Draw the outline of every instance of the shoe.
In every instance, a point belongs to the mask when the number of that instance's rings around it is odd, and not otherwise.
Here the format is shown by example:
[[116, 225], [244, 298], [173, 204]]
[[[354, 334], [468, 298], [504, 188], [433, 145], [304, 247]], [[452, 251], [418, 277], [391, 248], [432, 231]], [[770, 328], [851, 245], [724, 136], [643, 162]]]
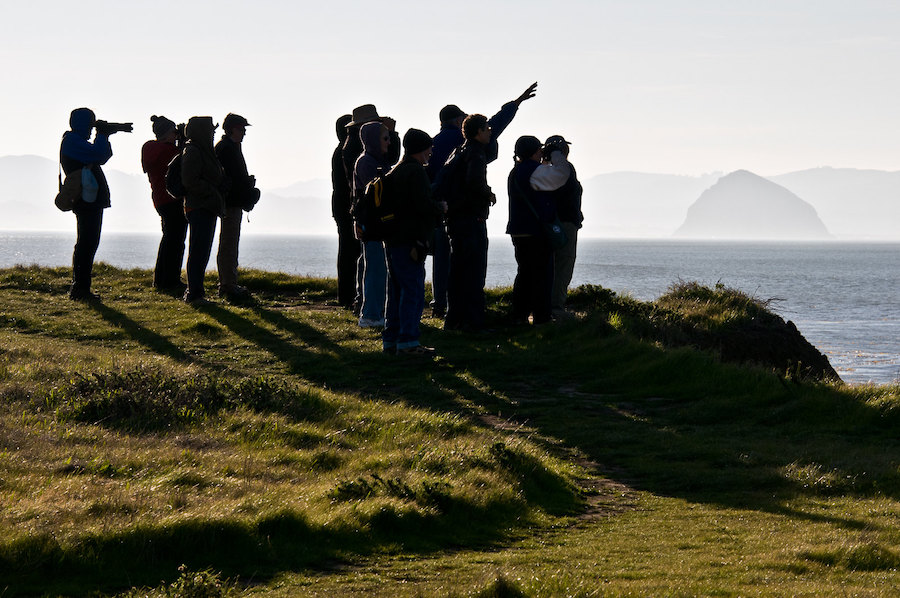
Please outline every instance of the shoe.
[[154, 285], [155, 290], [160, 293], [177, 297], [182, 296], [187, 289], [187, 284], [180, 282], [169, 285]]
[[397, 353], [397, 349], [396, 345], [392, 345], [388, 346], [383, 346], [382, 351], [383, 353], [388, 354], [392, 354], [396, 355]]
[[186, 291], [183, 297], [184, 302], [193, 307], [199, 307], [209, 305], [213, 302], [208, 300], [205, 296], [201, 295], [192, 295]]
[[358, 325], [363, 328], [382, 328], [385, 326], [385, 322], [384, 318], [377, 320], [365, 318], [359, 318]]
[[240, 285], [232, 285], [223, 287], [219, 286], [218, 293], [220, 297], [230, 300], [245, 300], [251, 298], [252, 295], [248, 289]]
[[436, 350], [433, 348], [420, 345], [417, 345], [412, 347], [402, 348], [397, 348], [397, 355], [413, 355], [429, 357], [436, 357]]
[[69, 298], [74, 301], [95, 302], [101, 302], [101, 298], [99, 294], [94, 293], [89, 290], [83, 291], [73, 291], [75, 290], [69, 292]]
[[446, 315], [446, 308], [433, 308], [431, 314], [432, 318], [440, 319], [444, 319]]

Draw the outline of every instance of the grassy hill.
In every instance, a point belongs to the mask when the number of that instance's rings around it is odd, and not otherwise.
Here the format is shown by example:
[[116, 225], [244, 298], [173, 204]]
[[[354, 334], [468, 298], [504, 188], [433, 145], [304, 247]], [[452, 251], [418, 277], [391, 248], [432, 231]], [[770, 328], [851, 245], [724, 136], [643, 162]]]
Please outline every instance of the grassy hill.
[[[597, 287], [584, 287], [571, 294], [579, 318], [556, 326], [504, 327], [509, 289], [489, 293], [495, 333], [475, 336], [440, 331], [436, 320], [425, 320], [424, 341], [440, 351], [436, 361], [381, 354], [377, 333], [358, 328], [351, 316], [334, 305], [335, 282], [254, 271], [242, 278], [258, 298], [252, 305], [218, 304], [197, 310], [150, 289], [151, 273], [98, 266], [95, 285], [104, 303], [73, 303], [66, 298], [69, 269], [22, 267], [0, 271], [0, 595], [211, 596], [229, 594], [296, 596], [892, 595], [900, 582], [900, 440], [900, 386], [846, 387], [811, 360], [785, 323], [755, 300], [726, 289], [680, 285], [654, 303], [637, 302]], [[754, 347], [791, 346], [790, 354]]]

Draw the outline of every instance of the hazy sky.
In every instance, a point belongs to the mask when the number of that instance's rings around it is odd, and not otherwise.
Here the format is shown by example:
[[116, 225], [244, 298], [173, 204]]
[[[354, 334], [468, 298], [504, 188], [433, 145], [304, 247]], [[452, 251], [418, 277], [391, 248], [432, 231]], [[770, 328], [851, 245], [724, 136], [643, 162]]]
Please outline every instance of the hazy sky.
[[336, 117], [360, 104], [375, 103], [380, 113], [396, 118], [401, 133], [412, 126], [436, 133], [439, 109], [448, 102], [488, 115], [537, 79], [539, 96], [525, 103], [501, 142], [500, 171], [507, 171], [516, 136], [562, 133], [574, 142], [572, 156], [582, 177], [622, 170], [696, 175], [742, 168], [766, 175], [820, 166], [900, 170], [900, 2], [864, 0], [651, 0], [384, 2], [215, 1], [157, 0], [151, 3], [79, 0], [6, 3], [0, 29], [0, 48], [5, 79], [0, 101], [4, 118], [0, 155], [31, 154], [54, 158], [71, 109], [86, 105], [108, 120], [135, 121], [133, 135], [116, 134], [110, 168], [140, 173], [139, 146], [151, 136], [149, 115], [162, 114], [180, 122], [193, 115], [212, 115], [219, 122], [229, 110], [245, 115], [252, 124], [245, 142], [245, 155], [262, 188], [270, 189], [306, 179], [328, 177]]

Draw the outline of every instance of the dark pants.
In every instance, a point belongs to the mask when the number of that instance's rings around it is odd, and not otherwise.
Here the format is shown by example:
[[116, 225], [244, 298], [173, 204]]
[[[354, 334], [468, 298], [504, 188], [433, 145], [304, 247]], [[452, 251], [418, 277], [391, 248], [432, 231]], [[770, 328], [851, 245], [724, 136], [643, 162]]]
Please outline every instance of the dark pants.
[[187, 269], [188, 299], [196, 299], [205, 297], [204, 282], [205, 274], [211, 252], [216, 227], [217, 217], [214, 213], [204, 209], [194, 209], [186, 213], [190, 231], [188, 254], [186, 270]]
[[447, 312], [447, 290], [449, 278], [450, 262], [450, 241], [445, 227], [442, 222], [435, 228], [433, 247], [433, 270], [432, 274], [433, 300], [432, 306], [435, 312]]
[[103, 216], [103, 209], [80, 209], [75, 212], [77, 227], [77, 238], [73, 253], [73, 278], [71, 293], [76, 295], [89, 292], [91, 287], [93, 261], [99, 245]]
[[420, 322], [424, 307], [424, 288], [425, 274], [424, 261], [413, 260], [411, 256], [413, 244], [401, 244], [394, 246], [386, 246], [385, 251], [387, 259], [388, 279], [388, 292], [385, 316], [385, 328], [382, 335], [384, 348], [388, 349], [392, 348], [405, 349], [419, 345], [420, 331]]
[[153, 285], [158, 288], [169, 288], [181, 286], [181, 272], [185, 249], [185, 242], [188, 225], [181, 201], [174, 201], [156, 208], [161, 218], [162, 238], [159, 245], [158, 253], [155, 267]]
[[357, 293], [357, 262], [360, 256], [361, 250], [360, 242], [354, 237], [354, 227], [351, 219], [337, 221], [338, 241], [337, 273], [338, 287], [338, 301], [341, 306], [350, 308], [356, 299]]
[[450, 329], [464, 329], [479, 330], [485, 328], [485, 302], [484, 289], [486, 277], [488, 244], [486, 223], [483, 219], [469, 218], [455, 218], [448, 223], [448, 231], [450, 242], [450, 257], [448, 287], [448, 305], [445, 326]]
[[513, 318], [518, 323], [527, 323], [529, 315], [533, 316], [533, 323], [537, 325], [551, 320], [551, 296], [553, 285], [553, 253], [544, 235], [512, 237], [517, 265], [517, 272], [513, 289]]

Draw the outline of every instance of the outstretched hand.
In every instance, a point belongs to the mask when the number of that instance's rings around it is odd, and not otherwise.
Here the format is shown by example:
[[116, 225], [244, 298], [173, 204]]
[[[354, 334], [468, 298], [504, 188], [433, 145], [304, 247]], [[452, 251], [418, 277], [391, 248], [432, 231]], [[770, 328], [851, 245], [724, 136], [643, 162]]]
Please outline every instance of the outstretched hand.
[[520, 105], [522, 102], [535, 96], [538, 83], [535, 82], [529, 86], [519, 97], [514, 100], [516, 106]]

